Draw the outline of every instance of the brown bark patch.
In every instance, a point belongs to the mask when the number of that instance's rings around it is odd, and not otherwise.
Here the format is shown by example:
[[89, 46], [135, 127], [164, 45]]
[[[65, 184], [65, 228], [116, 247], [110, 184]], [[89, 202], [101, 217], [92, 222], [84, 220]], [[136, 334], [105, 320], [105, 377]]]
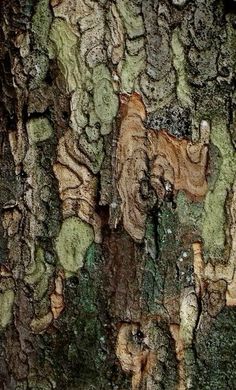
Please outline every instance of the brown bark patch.
[[121, 212], [123, 219], [123, 224], [126, 230], [135, 241], [142, 241], [144, 236], [147, 211], [152, 208], [155, 202], [154, 189], [158, 199], [171, 198], [177, 191], [182, 190], [194, 201], [199, 201], [204, 197], [207, 191], [206, 170], [207, 161], [208, 141], [209, 134], [205, 135], [201, 134], [199, 142], [194, 143], [184, 139], [178, 139], [168, 134], [164, 129], [157, 132], [151, 129], [146, 129], [143, 122], [146, 118], [146, 110], [144, 104], [140, 95], [136, 92], [130, 95], [122, 94], [120, 98], [120, 114], [119, 118], [120, 126], [120, 130], [116, 155], [116, 173], [117, 187], [121, 201]]

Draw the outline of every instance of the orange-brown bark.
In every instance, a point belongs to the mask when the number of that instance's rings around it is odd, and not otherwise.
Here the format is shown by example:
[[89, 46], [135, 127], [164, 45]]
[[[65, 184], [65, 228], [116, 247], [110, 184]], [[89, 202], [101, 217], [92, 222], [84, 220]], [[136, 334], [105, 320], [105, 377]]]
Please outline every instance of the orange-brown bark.
[[182, 190], [194, 201], [200, 201], [205, 195], [207, 190], [206, 169], [207, 163], [208, 139], [209, 133], [207, 136], [200, 134], [200, 141], [194, 143], [185, 139], [178, 139], [168, 134], [167, 130], [154, 131], [153, 129], [146, 129], [144, 123], [146, 116], [146, 110], [142, 98], [138, 93], [135, 92], [130, 95], [121, 95], [120, 114], [120, 130], [116, 158], [116, 168], [117, 186], [121, 201], [121, 211], [123, 218], [123, 223], [126, 230], [135, 240], [140, 241], [143, 239], [145, 231], [145, 223], [148, 209], [153, 205], [153, 195], [152, 191], [154, 190], [158, 199], [163, 199], [171, 193], [176, 194], [177, 191]]

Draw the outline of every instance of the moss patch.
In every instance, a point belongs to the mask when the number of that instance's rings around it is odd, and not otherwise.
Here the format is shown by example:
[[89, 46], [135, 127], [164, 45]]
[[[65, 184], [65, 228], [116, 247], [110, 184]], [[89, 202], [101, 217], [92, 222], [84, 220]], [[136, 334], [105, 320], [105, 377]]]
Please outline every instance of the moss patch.
[[111, 76], [108, 69], [105, 65], [99, 65], [94, 68], [93, 74], [94, 90], [94, 101], [95, 111], [98, 117], [102, 122], [107, 123], [111, 123], [115, 117], [117, 113], [118, 109], [118, 98], [113, 89]]
[[121, 74], [122, 90], [128, 92], [134, 91], [137, 78], [141, 72], [145, 69], [146, 63], [146, 55], [144, 50], [142, 50], [138, 53], [139, 54], [134, 56], [127, 54], [126, 55]]
[[30, 145], [38, 142], [44, 141], [50, 138], [53, 134], [53, 129], [48, 119], [44, 117], [40, 118], [35, 118], [28, 121], [27, 125], [27, 129], [29, 141]]
[[236, 328], [236, 312], [235, 308], [224, 308], [214, 321], [210, 330], [208, 332], [204, 327], [202, 332], [198, 331], [196, 344], [198, 371], [198, 384], [197, 388], [200, 390], [224, 390], [235, 389], [236, 379], [236, 373], [235, 369], [236, 361], [236, 340], [235, 336]]
[[62, 74], [63, 74], [67, 82], [69, 92], [75, 91], [79, 85], [81, 81], [81, 74], [80, 76], [78, 57], [77, 37], [72, 30], [67, 22], [59, 18], [55, 18], [51, 27], [50, 34], [50, 40], [52, 43], [52, 52], [58, 59]]
[[88, 224], [77, 217], [71, 217], [66, 219], [63, 223], [58, 237], [56, 241], [56, 248], [60, 263], [63, 267], [66, 272], [66, 276], [70, 276], [71, 274], [75, 273], [83, 266], [84, 260], [85, 255], [87, 250], [92, 243], [94, 238], [93, 228]]
[[14, 301], [14, 294], [13, 290], [6, 290], [0, 294], [0, 326], [1, 328], [5, 328], [9, 323], [11, 319], [12, 315], [12, 309]]
[[34, 287], [34, 296], [36, 300], [41, 300], [45, 294], [48, 288], [49, 280], [50, 277], [52, 273], [52, 266], [50, 266], [45, 262], [45, 258], [43, 248], [39, 247], [36, 249], [34, 262], [26, 269], [26, 275], [24, 279], [28, 284]]
[[130, 38], [134, 38], [143, 35], [145, 31], [144, 28], [142, 17], [140, 14], [140, 10], [138, 6], [128, 0], [118, 0], [116, 4], [117, 4], [118, 10], [124, 22], [126, 29], [127, 32]]
[[220, 118], [215, 118], [212, 125], [211, 141], [219, 150], [222, 157], [222, 162], [220, 167], [218, 176], [213, 188], [207, 194], [204, 205], [203, 226], [202, 234], [204, 241], [206, 254], [213, 259], [222, 258], [225, 242], [225, 227], [226, 221], [225, 206], [227, 195], [231, 189], [236, 172], [236, 157], [225, 121]]
[[37, 3], [34, 15], [32, 19], [32, 32], [33, 30], [35, 44], [37, 48], [47, 51], [48, 34], [49, 34], [50, 25], [52, 21], [52, 17], [51, 12], [49, 6], [49, 0], [39, 0]]

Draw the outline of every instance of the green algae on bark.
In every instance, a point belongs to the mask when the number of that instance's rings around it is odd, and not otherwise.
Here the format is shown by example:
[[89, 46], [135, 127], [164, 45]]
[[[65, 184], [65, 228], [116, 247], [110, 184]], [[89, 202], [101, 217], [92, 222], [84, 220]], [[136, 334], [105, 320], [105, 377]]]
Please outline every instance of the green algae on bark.
[[4, 328], [8, 325], [11, 320], [12, 316], [12, 312], [14, 300], [15, 295], [13, 290], [11, 289], [7, 289], [7, 290], [0, 293], [0, 328]]
[[43, 117], [39, 118], [34, 118], [29, 120], [27, 124], [27, 130], [28, 134], [29, 142], [31, 145], [35, 143], [44, 141], [50, 138], [53, 134], [53, 130], [52, 126], [49, 121], [46, 117]]
[[121, 15], [122, 19], [123, 19], [126, 30], [130, 38], [136, 38], [143, 35], [145, 31], [143, 23], [142, 16], [140, 15], [141, 11], [139, 6], [134, 4], [128, 0], [118, 0], [117, 2], [117, 6], [118, 10]]
[[139, 53], [136, 55], [129, 55], [127, 52], [126, 54], [123, 65], [122, 64], [121, 77], [122, 90], [128, 92], [130, 92], [134, 91], [136, 86], [137, 86], [137, 79], [140, 74], [145, 68], [146, 57], [145, 50], [141, 49]]
[[219, 150], [222, 157], [222, 161], [217, 178], [212, 189], [207, 193], [204, 205], [203, 222], [202, 234], [204, 241], [204, 248], [207, 256], [214, 260], [215, 259], [219, 259], [223, 257], [226, 238], [225, 230], [226, 226], [226, 220], [225, 207], [227, 196], [231, 189], [233, 184], [236, 172], [236, 155], [231, 141], [226, 122], [221, 118], [214, 118], [212, 124], [211, 141]]
[[52, 44], [50, 47], [50, 53], [51, 57], [56, 56], [60, 66], [61, 71], [65, 78], [69, 92], [75, 91], [79, 87], [81, 80], [81, 76], [80, 72], [77, 42], [78, 37], [75, 34], [69, 24], [65, 21], [59, 18], [54, 18], [50, 31], [50, 35], [49, 37]]
[[106, 124], [110, 124], [115, 117], [117, 113], [118, 109], [118, 98], [113, 88], [111, 75], [108, 69], [105, 65], [101, 64], [93, 69], [94, 96], [94, 103], [95, 111], [97, 115], [101, 122]]
[[36, 300], [41, 300], [45, 295], [49, 285], [49, 280], [52, 275], [53, 269], [45, 260], [45, 256], [44, 251], [41, 247], [37, 247], [35, 251], [35, 257], [33, 262], [28, 266], [26, 270], [26, 274], [24, 279], [27, 284], [34, 288], [34, 296]]
[[56, 248], [60, 264], [62, 265], [64, 269], [67, 277], [74, 273], [78, 272], [84, 263], [84, 257], [87, 250], [94, 240], [93, 228], [88, 224], [77, 217], [69, 217], [63, 221], [60, 232], [56, 240]]
[[34, 43], [37, 48], [46, 52], [47, 52], [48, 36], [52, 20], [52, 16], [49, 5], [49, 0], [39, 0], [36, 6], [35, 13], [32, 19], [32, 30], [34, 38]]

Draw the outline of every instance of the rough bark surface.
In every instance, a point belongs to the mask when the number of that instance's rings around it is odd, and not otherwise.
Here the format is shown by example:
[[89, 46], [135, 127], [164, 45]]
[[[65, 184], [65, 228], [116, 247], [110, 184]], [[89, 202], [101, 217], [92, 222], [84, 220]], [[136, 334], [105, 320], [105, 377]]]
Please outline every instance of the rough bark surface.
[[236, 156], [235, 75], [236, 53], [236, 5], [234, 0], [10, 0], [0, 0], [0, 334], [0, 389], [53, 389], [182, 390], [187, 389], [222, 390], [236, 389]]

